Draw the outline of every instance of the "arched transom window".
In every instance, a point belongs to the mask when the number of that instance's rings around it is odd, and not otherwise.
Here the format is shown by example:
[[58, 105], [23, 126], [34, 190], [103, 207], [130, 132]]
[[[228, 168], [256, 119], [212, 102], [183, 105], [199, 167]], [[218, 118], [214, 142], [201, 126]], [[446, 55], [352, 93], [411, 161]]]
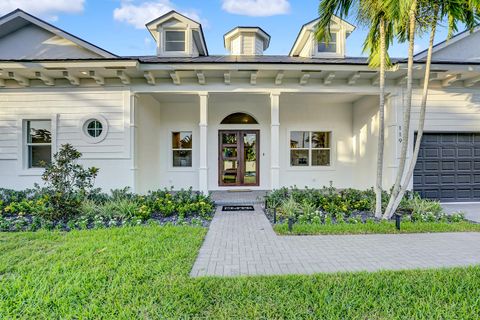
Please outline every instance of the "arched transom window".
[[239, 112], [237, 113], [233, 113], [224, 118], [221, 122], [221, 124], [258, 124], [258, 122], [255, 118], [248, 114]]

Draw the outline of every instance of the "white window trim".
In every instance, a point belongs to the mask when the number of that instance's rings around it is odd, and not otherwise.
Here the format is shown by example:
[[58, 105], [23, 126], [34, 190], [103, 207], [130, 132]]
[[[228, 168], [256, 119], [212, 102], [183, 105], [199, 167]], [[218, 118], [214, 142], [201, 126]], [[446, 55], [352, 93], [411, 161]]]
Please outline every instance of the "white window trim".
[[[188, 43], [188, 35], [187, 30], [189, 29], [171, 28], [167, 28], [162, 30], [162, 37], [163, 41], [162, 42], [163, 50], [162, 50], [164, 54], [169, 55], [171, 54], [176, 55], [174, 54], [180, 55], [184, 55], [189, 52]], [[185, 46], [183, 51], [170, 51], [166, 50], [166, 33], [168, 32], [171, 31], [184, 32], [185, 38], [184, 43], [185, 41]]]
[[48, 115], [32, 115], [27, 117], [17, 118], [17, 141], [18, 153], [17, 168], [19, 176], [41, 176], [45, 170], [42, 168], [29, 168], [28, 166], [27, 133], [27, 121], [44, 120], [51, 120], [51, 155], [53, 160], [53, 156], [57, 151], [57, 136], [58, 114]]
[[[331, 42], [330, 40], [328, 46], [327, 45], [325, 41], [316, 41], [315, 46], [315, 50], [316, 50], [318, 54], [338, 54], [339, 48], [338, 49], [339, 32], [335, 31], [333, 31], [331, 32], [332, 36], [334, 33], [335, 37], [335, 41], [334, 42], [332, 38]], [[335, 47], [335, 51], [319, 51], [318, 46], [322, 43], [324, 43], [326, 47], [333, 45], [334, 43]]]
[[[336, 171], [336, 147], [334, 131], [332, 128], [287, 128], [286, 143], [287, 146], [286, 149], [287, 171]], [[290, 148], [290, 137], [291, 133], [296, 131], [321, 132], [330, 132], [330, 165], [324, 166], [312, 166], [310, 162], [311, 162], [311, 147], [308, 148], [309, 152], [309, 166], [292, 166], [290, 161], [291, 153], [292, 148]], [[315, 150], [320, 150], [323, 148], [312, 148]], [[302, 149], [308, 149], [306, 148], [299, 148]], [[327, 147], [323, 149], [328, 149]]]
[[[168, 131], [169, 147], [169, 160], [168, 162], [169, 166], [169, 170], [167, 171], [174, 172], [195, 172], [197, 171], [193, 168], [196, 168], [195, 154], [195, 131], [191, 128], [186, 128], [182, 129], [171, 129]], [[174, 149], [173, 146], [172, 136], [174, 132], [191, 132], [192, 136], [192, 148], [190, 149]], [[175, 150], [191, 150], [192, 154], [192, 165], [187, 167], [178, 167], [173, 165], [173, 151], [177, 151]]]
[[319, 42], [316, 39], [314, 35], [314, 31], [312, 30], [311, 36], [312, 36], [313, 45], [312, 50], [312, 55], [313, 57], [324, 58], [333, 58], [344, 57], [345, 53], [344, 51], [345, 49], [345, 42], [346, 42], [345, 38], [346, 36], [345, 31], [339, 28], [332, 28], [330, 33], [335, 33], [336, 35], [336, 52], [319, 52], [318, 50], [318, 46]]
[[[86, 116], [81, 119], [78, 125], [83, 140], [88, 143], [93, 144], [97, 144], [105, 140], [108, 134], [109, 127], [108, 122], [106, 118], [100, 114], [92, 114]], [[102, 125], [102, 133], [97, 137], [93, 137], [88, 134], [87, 129], [88, 123], [93, 120], [98, 120]]]

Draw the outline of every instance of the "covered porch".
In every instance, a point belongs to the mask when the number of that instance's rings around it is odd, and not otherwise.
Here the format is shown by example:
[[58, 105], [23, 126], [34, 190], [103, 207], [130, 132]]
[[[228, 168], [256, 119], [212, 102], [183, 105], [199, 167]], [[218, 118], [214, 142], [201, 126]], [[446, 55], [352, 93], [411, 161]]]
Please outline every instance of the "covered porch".
[[[365, 189], [373, 186], [375, 177], [376, 149], [378, 130], [377, 121], [378, 98], [374, 87], [369, 91], [356, 91], [351, 86], [349, 91], [342, 90], [326, 92], [304, 91], [255, 90], [183, 92], [142, 92], [135, 95], [132, 104], [134, 108], [135, 174], [135, 189], [140, 192], [162, 188], [178, 189], [191, 187], [202, 192], [236, 190], [270, 190], [284, 186], [319, 187], [332, 185], [336, 187]], [[396, 131], [392, 100], [387, 105], [387, 142], [395, 137]], [[386, 151], [386, 173], [396, 160]], [[386, 181], [391, 178], [386, 174]]]

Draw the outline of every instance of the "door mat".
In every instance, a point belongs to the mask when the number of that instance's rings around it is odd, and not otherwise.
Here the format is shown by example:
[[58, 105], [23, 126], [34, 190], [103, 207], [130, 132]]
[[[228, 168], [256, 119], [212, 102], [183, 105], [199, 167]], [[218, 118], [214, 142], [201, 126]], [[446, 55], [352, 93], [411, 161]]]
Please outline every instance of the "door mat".
[[222, 206], [222, 211], [254, 211], [254, 206], [250, 205], [232, 205], [228, 206]]

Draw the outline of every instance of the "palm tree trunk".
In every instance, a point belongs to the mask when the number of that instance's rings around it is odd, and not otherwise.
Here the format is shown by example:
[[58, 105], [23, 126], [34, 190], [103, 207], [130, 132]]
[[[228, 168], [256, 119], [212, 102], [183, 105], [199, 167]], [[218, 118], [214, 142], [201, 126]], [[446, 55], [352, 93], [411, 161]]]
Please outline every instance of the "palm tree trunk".
[[377, 165], [376, 188], [376, 200], [375, 217], [380, 218], [382, 214], [382, 194], [383, 186], [382, 188], [383, 172], [384, 144], [384, 132], [385, 98], [385, 87], [386, 43], [385, 21], [383, 16], [380, 21], [380, 71], [379, 88], [380, 86], [379, 109], [378, 113], [379, 119], [378, 124], [379, 128], [378, 133]]
[[[392, 208], [391, 212], [395, 212], [399, 205], [407, 189], [413, 175], [419, 152], [421, 140], [423, 135], [426, 112], [426, 105], [427, 101], [430, 76], [431, 65], [433, 46], [435, 36], [437, 19], [438, 13], [438, 5], [434, 9], [434, 21], [432, 22], [429, 41], [429, 46], [427, 54], [427, 59], [425, 68], [425, 72], [423, 89], [420, 110], [419, 121], [417, 135], [415, 143], [414, 151], [410, 162], [408, 171], [405, 177], [405, 180], [396, 199]], [[392, 217], [390, 215], [388, 218]]]
[[401, 182], [405, 171], [410, 129], [411, 113], [412, 99], [413, 79], [414, 45], [416, 21], [417, 0], [413, 0], [409, 12], [409, 46], [408, 53], [407, 76], [407, 82], [406, 95], [404, 101], [405, 108], [404, 111], [404, 116], [402, 130], [402, 141], [399, 165], [395, 182], [387, 207], [383, 216], [384, 219], [387, 219], [393, 215], [392, 209], [395, 201], [399, 193]]

